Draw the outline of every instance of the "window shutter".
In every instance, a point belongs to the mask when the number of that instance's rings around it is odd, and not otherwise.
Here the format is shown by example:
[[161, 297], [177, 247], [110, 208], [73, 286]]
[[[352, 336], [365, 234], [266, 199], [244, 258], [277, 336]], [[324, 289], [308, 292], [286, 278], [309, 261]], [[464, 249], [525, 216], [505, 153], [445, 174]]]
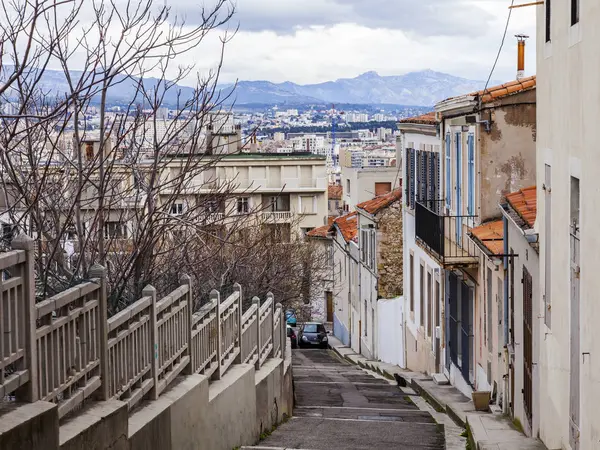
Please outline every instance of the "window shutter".
[[468, 137], [468, 183], [469, 187], [468, 206], [468, 215], [475, 215], [475, 175], [474, 152], [474, 135], [470, 134]]
[[416, 154], [416, 199], [417, 203], [420, 199], [421, 189], [421, 151], [419, 150], [415, 150]]
[[409, 197], [410, 201], [410, 207], [413, 208], [415, 207], [415, 150], [411, 148], [410, 153], [410, 178], [411, 182], [410, 187], [410, 193]]
[[446, 191], [446, 206], [448, 210], [451, 208], [451, 198], [452, 194], [451, 185], [451, 137], [449, 132], [446, 136], [445, 165], [446, 173], [445, 177]]
[[434, 157], [434, 195], [433, 197], [435, 201], [434, 207], [434, 211], [439, 214], [441, 210], [439, 210], [441, 205], [439, 200], [441, 200], [440, 191], [440, 154], [435, 152]]
[[404, 164], [405, 166], [405, 181], [404, 179], [405, 187], [405, 204], [410, 207], [410, 187], [411, 183], [410, 162], [410, 149], [406, 147], [405, 152]]

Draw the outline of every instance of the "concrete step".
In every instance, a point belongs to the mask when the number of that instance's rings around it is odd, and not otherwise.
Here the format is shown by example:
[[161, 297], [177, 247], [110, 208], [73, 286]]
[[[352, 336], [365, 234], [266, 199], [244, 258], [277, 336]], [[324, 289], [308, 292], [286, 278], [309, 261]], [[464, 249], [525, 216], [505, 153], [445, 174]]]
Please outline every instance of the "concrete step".
[[435, 384], [440, 385], [449, 385], [449, 381], [445, 374], [441, 373], [437, 373], [432, 375], [433, 380]]

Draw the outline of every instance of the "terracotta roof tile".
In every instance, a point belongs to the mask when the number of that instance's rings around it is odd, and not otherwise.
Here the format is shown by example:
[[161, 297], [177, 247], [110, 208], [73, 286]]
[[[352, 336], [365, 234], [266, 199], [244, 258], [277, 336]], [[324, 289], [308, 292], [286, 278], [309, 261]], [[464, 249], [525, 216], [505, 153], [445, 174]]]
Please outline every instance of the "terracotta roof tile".
[[481, 103], [488, 103], [493, 101], [510, 95], [528, 90], [536, 87], [536, 76], [534, 76], [513, 81], [497, 86], [489, 87], [484, 91], [475, 92], [469, 95], [481, 97]]
[[536, 219], [537, 211], [537, 195], [536, 186], [530, 186], [532, 187], [525, 188], [513, 193], [506, 195], [506, 200], [515, 211], [529, 227], [533, 227]]
[[331, 200], [341, 200], [342, 198], [343, 191], [343, 187], [340, 185], [329, 185], [328, 188], [328, 199]]
[[343, 237], [346, 242], [356, 241], [358, 233], [358, 217], [356, 212], [353, 212], [340, 217], [334, 220], [334, 225], [338, 227], [341, 232]]
[[471, 229], [471, 235], [491, 252], [492, 254], [497, 255], [503, 254], [503, 243], [504, 235], [503, 220], [497, 220], [485, 223], [478, 227]]
[[402, 195], [401, 188], [397, 188], [391, 192], [374, 198], [365, 202], [358, 204], [356, 207], [365, 211], [370, 214], [375, 214], [381, 210], [389, 206], [395, 202], [401, 199]]
[[425, 114], [411, 118], [407, 118], [400, 120], [400, 123], [415, 124], [435, 125], [437, 122], [435, 112], [430, 112]]
[[317, 238], [325, 238], [329, 237], [329, 233], [331, 228], [331, 225], [324, 225], [326, 226], [319, 227], [312, 230], [308, 233], [306, 234], [310, 237]]

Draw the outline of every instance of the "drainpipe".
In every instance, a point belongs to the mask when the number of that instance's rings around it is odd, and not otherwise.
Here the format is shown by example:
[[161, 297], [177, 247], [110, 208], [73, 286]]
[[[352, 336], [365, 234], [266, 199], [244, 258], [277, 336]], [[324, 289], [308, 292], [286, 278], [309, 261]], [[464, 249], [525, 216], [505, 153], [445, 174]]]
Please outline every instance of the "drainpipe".
[[[508, 408], [509, 398], [508, 400], [509, 392], [509, 377], [510, 357], [508, 349], [508, 344], [509, 340], [508, 335], [509, 310], [508, 312], [509, 303], [508, 299], [509, 291], [509, 261], [508, 256], [504, 256], [504, 328], [504, 352], [506, 360], [505, 363], [506, 373], [504, 377], [504, 392], [502, 405], [503, 412], [506, 413], [510, 410]], [[508, 218], [503, 214], [503, 225], [504, 237], [503, 241], [504, 249], [504, 255], [509, 255], [508, 230]], [[509, 401], [513, 401], [512, 397]]]

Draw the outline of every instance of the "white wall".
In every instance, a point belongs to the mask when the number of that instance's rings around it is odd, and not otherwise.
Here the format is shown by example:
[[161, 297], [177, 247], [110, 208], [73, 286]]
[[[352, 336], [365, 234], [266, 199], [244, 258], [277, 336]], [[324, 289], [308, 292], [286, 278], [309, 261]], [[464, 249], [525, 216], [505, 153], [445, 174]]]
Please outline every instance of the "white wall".
[[394, 299], [381, 299], [377, 301], [377, 320], [378, 324], [377, 331], [377, 349], [378, 359], [386, 363], [393, 364], [405, 368], [404, 351], [404, 323], [403, 308], [404, 300], [402, 296]]
[[[545, 280], [549, 279], [551, 287], [548, 299], [551, 303], [551, 327], [542, 324], [538, 337], [541, 345], [540, 364], [540, 436], [548, 448], [569, 448], [569, 422], [571, 359], [570, 241], [570, 176], [580, 178], [580, 234], [581, 238], [580, 271], [580, 324], [578, 334], [580, 338], [580, 377], [574, 384], [580, 387], [580, 449], [598, 448], [600, 440], [600, 422], [597, 409], [600, 398], [600, 342], [597, 331], [600, 320], [600, 303], [597, 298], [600, 291], [600, 277], [597, 272], [600, 237], [598, 230], [600, 215], [600, 197], [598, 193], [598, 175], [600, 171], [600, 153], [598, 149], [598, 123], [600, 119], [600, 4], [596, 1], [581, 1], [580, 24], [570, 27], [570, 2], [552, 2], [552, 41], [545, 43], [545, 16], [543, 6], [537, 9], [537, 31], [538, 110], [537, 143], [538, 228], [540, 232], [540, 294], [537, 305], [542, 308], [544, 304]], [[545, 214], [544, 167], [546, 163], [552, 167], [552, 179], [550, 195], [552, 204], [551, 233], [547, 232], [544, 223]], [[545, 241], [551, 239], [551, 258], [547, 269]]]

